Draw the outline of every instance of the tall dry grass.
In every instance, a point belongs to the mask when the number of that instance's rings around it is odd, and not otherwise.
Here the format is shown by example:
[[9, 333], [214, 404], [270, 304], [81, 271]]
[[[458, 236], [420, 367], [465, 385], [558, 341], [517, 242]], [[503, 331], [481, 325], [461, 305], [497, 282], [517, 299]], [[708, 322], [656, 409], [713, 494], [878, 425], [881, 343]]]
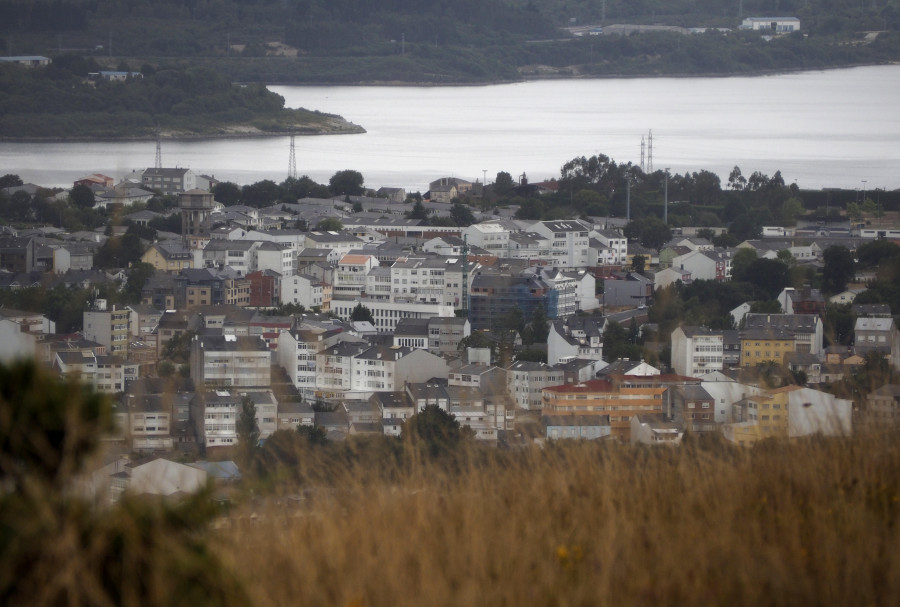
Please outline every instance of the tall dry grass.
[[894, 435], [850, 439], [768, 442], [744, 451], [715, 441], [658, 449], [588, 444], [557, 445], [518, 452], [469, 452], [450, 466], [404, 454], [396, 466], [349, 458], [338, 466], [306, 457], [308, 470], [330, 471], [307, 486], [302, 501], [273, 496], [246, 503], [214, 533], [217, 550], [243, 582], [255, 605], [895, 605], [900, 599], [900, 538], [897, 525], [900, 506], [900, 448]]

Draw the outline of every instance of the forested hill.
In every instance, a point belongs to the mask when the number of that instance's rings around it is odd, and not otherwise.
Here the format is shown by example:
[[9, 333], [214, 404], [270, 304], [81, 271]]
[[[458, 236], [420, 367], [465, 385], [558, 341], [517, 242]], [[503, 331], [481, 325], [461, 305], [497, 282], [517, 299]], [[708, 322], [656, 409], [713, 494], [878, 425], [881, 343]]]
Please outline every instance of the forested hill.
[[306, 110], [284, 109], [284, 98], [259, 84], [236, 86], [215, 71], [203, 67], [154, 69], [146, 64], [141, 72], [133, 72], [123, 81], [109, 81], [99, 76], [96, 62], [65, 54], [44, 69], [32, 69], [0, 63], [0, 138], [10, 139], [73, 138], [155, 138], [158, 129], [164, 137], [227, 136], [284, 133], [312, 134], [348, 132], [362, 132], [361, 128], [346, 122], [340, 117]]
[[[900, 60], [900, 0], [623, 0], [128, 0], [0, 0], [0, 48], [11, 54], [88, 54], [112, 68], [124, 60], [133, 67], [178, 59], [210, 65], [236, 80], [273, 82], [362, 82], [385, 81], [449, 83], [512, 80], [539, 75], [576, 76], [739, 73], [829, 67]], [[736, 31], [744, 16], [795, 16], [801, 20], [801, 33], [766, 42], [757, 34]], [[662, 32], [624, 36], [607, 34], [575, 36], [565, 27], [623, 24], [710, 28], [706, 35]], [[732, 30], [726, 35], [715, 28]]]

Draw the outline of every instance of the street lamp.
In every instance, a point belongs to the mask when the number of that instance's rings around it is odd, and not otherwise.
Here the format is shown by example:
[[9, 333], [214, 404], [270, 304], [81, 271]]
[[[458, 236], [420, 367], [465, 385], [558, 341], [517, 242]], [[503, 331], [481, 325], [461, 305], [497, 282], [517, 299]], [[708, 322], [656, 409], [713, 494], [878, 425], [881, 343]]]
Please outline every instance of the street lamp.
[[668, 187], [669, 167], [664, 168], [665, 174], [664, 199], [664, 224], [668, 225], [667, 224], [668, 195], [667, 191]]

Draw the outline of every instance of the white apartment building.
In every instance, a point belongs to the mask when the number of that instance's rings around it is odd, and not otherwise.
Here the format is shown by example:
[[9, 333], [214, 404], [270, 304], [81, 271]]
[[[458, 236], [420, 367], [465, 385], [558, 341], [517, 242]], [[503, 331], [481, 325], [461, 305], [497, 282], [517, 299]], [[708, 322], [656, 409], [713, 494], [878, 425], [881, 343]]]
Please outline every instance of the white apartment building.
[[510, 234], [509, 230], [499, 223], [489, 221], [471, 225], [462, 230], [462, 234], [466, 239], [468, 244], [476, 246], [486, 250], [499, 257], [505, 257], [509, 246], [509, 238]]
[[270, 270], [279, 274], [283, 277], [293, 275], [296, 270], [296, 255], [297, 251], [287, 246], [272, 242], [260, 242], [256, 250], [256, 262], [254, 271], [261, 271]]
[[303, 305], [308, 311], [318, 307], [324, 309], [325, 299], [325, 287], [320, 280], [312, 276], [304, 274], [289, 275], [281, 279], [280, 303], [285, 304]]
[[131, 336], [130, 325], [131, 311], [127, 308], [117, 310], [115, 304], [111, 310], [107, 310], [105, 300], [98, 300], [95, 310], [83, 312], [83, 332], [85, 339], [97, 342], [107, 347], [109, 353], [123, 356], [127, 355], [128, 346]]
[[715, 331], [705, 327], [687, 326], [675, 328], [671, 336], [671, 356], [672, 366], [676, 374], [689, 377], [698, 377], [713, 371], [719, 371], [723, 370], [724, 335], [723, 331]]
[[550, 260], [554, 267], [573, 268], [583, 268], [591, 265], [588, 255], [589, 243], [589, 228], [577, 220], [566, 220], [564, 221], [544, 221], [535, 223], [531, 229], [539, 234], [551, 239]]
[[360, 297], [365, 291], [367, 274], [380, 264], [374, 255], [360, 254], [345, 254], [339, 261], [335, 273], [332, 296], [336, 299], [352, 299]]
[[241, 408], [241, 398], [224, 390], [218, 390], [197, 395], [191, 406], [191, 417], [194, 421], [198, 442], [208, 447], [235, 446], [238, 442], [236, 424]]
[[195, 257], [194, 264], [195, 268], [223, 269], [229, 267], [242, 275], [256, 270], [256, 251], [262, 243], [257, 241], [213, 239], [209, 241], [202, 250], [198, 249], [194, 253]]
[[191, 376], [198, 390], [204, 387], [222, 387], [258, 388], [271, 386], [271, 353], [263, 338], [256, 336], [215, 335], [213, 336], [195, 336], [192, 342], [190, 359]]
[[610, 253], [603, 261], [609, 261], [610, 263], [599, 264], [602, 265], [615, 265], [624, 266], [627, 262], [628, 253], [627, 240], [619, 231], [610, 229], [603, 229], [590, 232], [590, 236], [594, 238], [606, 247], [607, 247]]
[[515, 401], [517, 408], [528, 410], [540, 410], [542, 402], [542, 388], [549, 386], [561, 385], [565, 383], [564, 370], [552, 368], [543, 363], [526, 361], [516, 361], [507, 370], [507, 389], [511, 398]]
[[309, 329], [301, 327], [293, 331], [283, 330], [279, 337], [276, 358], [279, 365], [285, 369], [293, 384], [304, 398], [310, 398], [315, 397], [317, 372], [317, 355], [324, 350], [335, 345], [340, 341], [357, 341], [359, 338], [353, 338], [339, 328], [326, 331], [314, 329]]

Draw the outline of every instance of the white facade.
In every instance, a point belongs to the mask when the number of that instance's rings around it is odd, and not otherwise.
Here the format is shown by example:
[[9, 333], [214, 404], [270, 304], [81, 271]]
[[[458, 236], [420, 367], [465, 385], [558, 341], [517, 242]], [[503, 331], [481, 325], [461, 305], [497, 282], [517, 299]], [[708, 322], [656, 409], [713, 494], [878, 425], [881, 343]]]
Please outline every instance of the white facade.
[[360, 297], [366, 290], [366, 275], [379, 264], [376, 258], [371, 255], [363, 255], [349, 254], [343, 256], [338, 263], [336, 270], [333, 287], [333, 299], [350, 299]]
[[689, 377], [698, 377], [711, 371], [719, 371], [723, 369], [724, 336], [722, 332], [699, 327], [677, 327], [671, 335], [671, 356], [672, 366], [676, 374]]
[[323, 306], [324, 298], [324, 289], [322, 284], [319, 280], [307, 275], [300, 274], [285, 277], [281, 279], [280, 304], [288, 304], [301, 305], [308, 310]]
[[296, 269], [296, 251], [287, 246], [263, 242], [258, 247], [256, 253], [256, 262], [254, 271], [262, 271], [269, 270], [279, 273], [282, 277], [293, 275]]
[[848, 436], [851, 432], [851, 426], [852, 400], [837, 398], [833, 395], [808, 388], [799, 388], [788, 393], [788, 437], [806, 436], [818, 433], [828, 436]]
[[564, 372], [550, 367], [546, 364], [521, 361], [517, 361], [507, 369], [507, 389], [511, 398], [515, 401], [517, 407], [526, 410], [540, 410], [542, 401], [542, 395], [541, 391], [544, 387], [565, 384]]
[[616, 265], [623, 266], [626, 264], [628, 255], [627, 240], [618, 230], [598, 230], [590, 232], [590, 236], [595, 238], [609, 249], [610, 256], [602, 261], [610, 261], [600, 265]]
[[509, 231], [499, 223], [491, 222], [484, 222], [482, 223], [474, 224], [463, 229], [462, 234], [466, 239], [468, 244], [476, 246], [486, 250], [500, 257], [505, 257], [505, 252], [509, 247]]
[[584, 268], [591, 264], [588, 257], [589, 241], [589, 228], [574, 219], [565, 221], [544, 221], [534, 224], [531, 229], [551, 240], [550, 255], [550, 261], [554, 267], [569, 268]]
[[370, 310], [375, 321], [374, 325], [380, 333], [389, 333], [394, 331], [397, 321], [401, 318], [420, 318], [451, 317], [455, 316], [454, 308], [448, 305], [424, 303], [395, 303], [387, 301], [359, 300], [348, 301], [344, 300], [331, 300], [331, 310], [342, 320], [349, 321], [354, 308], [361, 303]]

